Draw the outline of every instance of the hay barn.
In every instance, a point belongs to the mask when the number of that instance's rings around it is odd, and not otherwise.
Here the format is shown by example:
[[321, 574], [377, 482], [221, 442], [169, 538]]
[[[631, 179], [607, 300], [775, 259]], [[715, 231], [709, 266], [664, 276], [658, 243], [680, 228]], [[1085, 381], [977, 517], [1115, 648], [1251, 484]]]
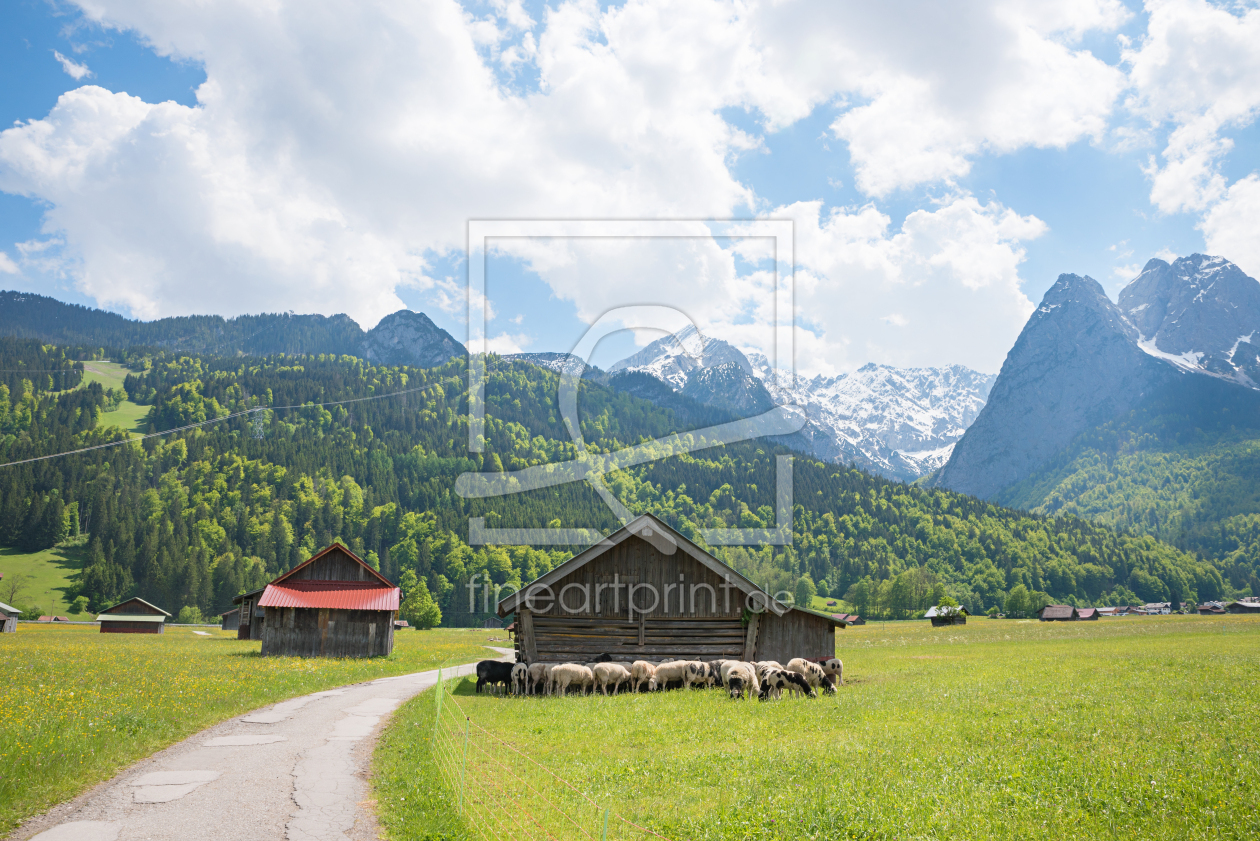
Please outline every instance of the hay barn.
[[221, 615], [221, 630], [239, 631], [240, 619], [240, 608], [235, 608], [226, 612]]
[[932, 606], [925, 612], [924, 618], [931, 620], [932, 627], [961, 624], [965, 626], [967, 618], [970, 614], [965, 607], [960, 607], [952, 616], [947, 613], [942, 613], [938, 606]]
[[164, 633], [165, 621], [172, 615], [140, 598], [136, 597], [113, 606], [100, 613], [97, 618], [101, 633], [141, 633], [160, 634]]
[[1039, 616], [1040, 621], [1075, 621], [1079, 619], [1077, 609], [1070, 605], [1050, 605], [1045, 607], [1040, 611]]
[[20, 610], [5, 603], [0, 603], [0, 633], [16, 633], [18, 618], [21, 612]]
[[522, 662], [586, 662], [605, 652], [615, 661], [679, 659], [771, 659], [786, 662], [795, 657], [818, 658], [835, 656], [835, 629], [846, 624], [833, 616], [784, 605], [654, 516], [645, 514], [498, 603], [500, 617], [515, 614], [517, 661]]
[[237, 627], [238, 639], [261, 640], [263, 628], [265, 621], [265, 610], [257, 604], [266, 587], [239, 595], [233, 599], [233, 603], [239, 605], [237, 617], [238, 623]]
[[341, 544], [335, 543], [267, 584], [256, 606], [264, 611], [261, 636], [262, 654], [314, 657], [366, 657], [387, 655], [392, 651], [395, 615], [400, 603], [400, 590]]

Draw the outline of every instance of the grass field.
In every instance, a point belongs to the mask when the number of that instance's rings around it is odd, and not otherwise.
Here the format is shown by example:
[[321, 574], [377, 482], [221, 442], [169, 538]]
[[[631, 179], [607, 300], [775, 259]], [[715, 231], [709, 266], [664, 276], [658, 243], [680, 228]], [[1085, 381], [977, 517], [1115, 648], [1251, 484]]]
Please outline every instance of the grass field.
[[238, 641], [233, 633], [215, 631], [205, 638], [186, 628], [168, 628], [164, 635], [101, 635], [95, 626], [45, 626], [21, 624], [16, 634], [0, 634], [0, 670], [6, 686], [0, 716], [0, 838], [23, 819], [70, 798], [134, 762], [215, 723], [275, 701], [339, 685], [429, 669], [445, 663], [466, 662], [493, 655], [483, 647], [494, 632], [458, 629], [398, 632], [394, 653], [388, 657], [360, 660], [260, 657], [260, 642]]
[[0, 548], [0, 571], [5, 577], [0, 582], [3, 593], [0, 600], [7, 600], [8, 588], [3, 588], [4, 580], [13, 581], [15, 576], [30, 575], [30, 581], [15, 598], [18, 607], [38, 606], [43, 614], [68, 616], [72, 619], [87, 620], [94, 617], [71, 614], [69, 601], [66, 597], [66, 589], [70, 584], [71, 577], [78, 574], [86, 557], [86, 544], [70, 546], [64, 545], [33, 553], [23, 553], [15, 549]]
[[[985, 619], [937, 630], [922, 622], [880, 623], [838, 632], [838, 653], [845, 662], [846, 683], [835, 696], [767, 703], [732, 702], [716, 691], [594, 698], [497, 698], [471, 695], [471, 683], [460, 682], [444, 705], [442, 735], [434, 742], [435, 693], [425, 693], [399, 710], [376, 749], [374, 787], [380, 818], [391, 840], [511, 836], [516, 837], [601, 838], [603, 807], [611, 810], [608, 838], [647, 838], [621, 821], [619, 815], [671, 839], [1116, 838], [1250, 838], [1260, 833], [1260, 755], [1254, 740], [1260, 721], [1260, 622], [1250, 617], [1153, 617], [1060, 624]], [[456, 813], [463, 750], [467, 752], [467, 821]], [[463, 714], [469, 717], [469, 747], [463, 748]]]
[[[147, 418], [149, 407], [136, 404], [129, 401], [123, 401], [115, 411], [102, 414], [99, 422], [101, 426], [117, 426], [133, 434], [143, 434], [147, 427]], [[84, 363], [85, 373], [84, 382], [99, 382], [107, 390], [113, 388], [121, 389], [129, 370], [123, 364], [106, 361], [95, 360]]]

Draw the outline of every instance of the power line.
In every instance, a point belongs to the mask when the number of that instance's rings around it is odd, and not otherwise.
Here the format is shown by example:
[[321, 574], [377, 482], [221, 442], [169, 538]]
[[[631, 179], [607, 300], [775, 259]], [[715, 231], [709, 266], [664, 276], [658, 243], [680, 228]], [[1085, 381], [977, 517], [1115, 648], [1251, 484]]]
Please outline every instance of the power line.
[[431, 385], [384, 394], [344, 400], [284, 406], [262, 406], [231, 413], [222, 417], [210, 419], [159, 432], [146, 434], [136, 438], [129, 438], [83, 448], [0, 464], [0, 468], [14, 466], [110, 448], [134, 442], [147, 440], [197, 428], [264, 411], [278, 411], [315, 408], [351, 404], [395, 397], [427, 390]]

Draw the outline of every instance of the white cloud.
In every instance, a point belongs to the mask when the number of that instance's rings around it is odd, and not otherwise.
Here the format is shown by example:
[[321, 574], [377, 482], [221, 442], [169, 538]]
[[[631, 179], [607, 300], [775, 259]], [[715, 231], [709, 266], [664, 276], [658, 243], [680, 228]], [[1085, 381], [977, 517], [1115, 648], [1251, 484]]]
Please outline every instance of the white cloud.
[[1208, 212], [1200, 225], [1205, 237], [1207, 253], [1223, 255], [1235, 263], [1252, 277], [1260, 277], [1260, 239], [1256, 238], [1257, 222], [1260, 217], [1260, 176], [1253, 174], [1234, 183], [1229, 189], [1223, 199]]
[[903, 366], [927, 366], [956, 363], [995, 373], [1034, 306], [1021, 290], [1018, 267], [1025, 257], [1020, 243], [1040, 236], [1047, 227], [1035, 217], [1021, 216], [995, 202], [984, 204], [969, 196], [956, 196], [934, 210], [916, 210], [907, 217], [898, 231], [889, 231], [891, 219], [871, 206], [822, 214], [818, 202], [797, 203], [776, 212], [796, 219], [797, 260], [806, 270], [798, 272], [797, 302], [799, 317], [826, 325], [826, 336], [798, 342], [798, 371], [808, 374], [849, 370], [871, 359]]
[[16, 263], [4, 252], [0, 252], [0, 273], [14, 274], [18, 274], [20, 271]]
[[[832, 130], [847, 143], [859, 189], [874, 197], [917, 184], [947, 182], [966, 172], [976, 154], [1061, 146], [1102, 133], [1123, 76], [1078, 46], [1083, 34], [1115, 30], [1128, 14], [1115, 0], [1001, 3], [985, 0], [915, 7], [826, 0], [634, 0], [604, 9], [594, 0], [560, 2], [534, 21], [518, 0], [494, 0], [469, 11], [451, 0], [345, 2], [318, 9], [296, 0], [200, 2], [193, 0], [78, 0], [88, 16], [108, 27], [133, 30], [160, 54], [202, 63], [208, 76], [191, 108], [86, 86], [63, 95], [48, 117], [0, 132], [0, 189], [46, 201], [45, 235], [64, 243], [40, 256], [44, 270], [65, 273], [87, 296], [145, 317], [206, 311], [230, 314], [268, 309], [347, 312], [367, 326], [403, 305], [395, 290], [413, 288], [428, 306], [459, 314], [465, 304], [461, 278], [432, 277], [431, 255], [462, 251], [468, 218], [728, 218], [766, 210], [765, 202], [731, 173], [735, 157], [763, 151], [762, 139], [726, 122], [723, 109], [746, 108], [771, 132], [790, 126], [823, 105], [840, 109]], [[926, 359], [931, 341], [949, 340], [944, 355], [993, 368], [1013, 317], [1027, 302], [1018, 292], [1019, 242], [1039, 234], [1041, 222], [964, 196], [910, 215], [898, 232], [874, 206], [819, 218], [819, 205], [811, 204], [819, 245], [801, 279], [821, 305], [806, 312], [817, 326], [799, 339], [816, 367], [844, 368], [869, 360]], [[633, 249], [613, 243], [515, 244], [555, 291], [589, 318], [624, 300], [676, 300], [701, 323], [723, 326], [747, 344], [762, 344], [769, 313], [762, 275], [739, 276], [730, 250], [700, 238]], [[907, 289], [936, 301], [969, 335], [926, 324], [929, 310], [896, 300]], [[519, 92], [509, 84], [525, 65], [538, 70], [539, 89]], [[907, 319], [897, 344], [881, 336], [890, 313]], [[837, 289], [869, 308], [840, 307]], [[853, 277], [866, 278], [871, 288], [858, 294]]]
[[523, 333], [519, 334], [512, 334], [504, 333], [496, 336], [489, 337], [486, 342], [489, 352], [505, 355], [522, 352], [533, 343], [533, 337]]
[[1224, 130], [1250, 124], [1260, 111], [1260, 9], [1245, 9], [1236, 14], [1226, 7], [1199, 0], [1147, 0], [1149, 22], [1145, 36], [1122, 53], [1129, 66], [1132, 91], [1126, 103], [1129, 109], [1155, 126], [1167, 125], [1173, 128], [1161, 156], [1163, 164], [1153, 159], [1147, 171], [1152, 180], [1151, 200], [1162, 212], [1200, 211], [1224, 196], [1228, 185], [1219, 171], [1220, 160], [1232, 149], [1232, 142], [1221, 134]]
[[86, 64], [76, 62], [60, 53], [54, 49], [53, 53], [55, 58], [61, 65], [64, 71], [70, 76], [77, 81], [94, 75]]

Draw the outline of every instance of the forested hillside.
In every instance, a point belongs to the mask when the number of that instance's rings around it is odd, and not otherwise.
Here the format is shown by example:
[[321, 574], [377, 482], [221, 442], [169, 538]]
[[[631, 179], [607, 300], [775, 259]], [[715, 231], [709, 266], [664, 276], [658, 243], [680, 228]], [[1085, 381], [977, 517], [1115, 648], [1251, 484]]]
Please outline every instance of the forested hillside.
[[295, 315], [282, 313], [247, 315], [231, 318], [201, 315], [165, 318], [149, 322], [130, 320], [116, 313], [62, 302], [50, 297], [11, 291], [0, 291], [0, 336], [31, 338], [53, 343], [116, 348], [148, 346], [183, 352], [218, 354], [315, 353], [356, 353], [362, 343], [364, 334], [359, 325], [347, 316]]
[[1260, 454], [1260, 393], [1205, 377], [1186, 377], [1156, 394], [1128, 415], [1085, 434], [1030, 478], [998, 494], [997, 501], [1043, 513], [1080, 516], [1154, 536], [1199, 556], [1216, 558], [1230, 586], [1260, 594]]
[[[466, 360], [427, 369], [376, 366], [349, 356], [222, 358], [156, 352], [147, 357], [152, 367], [126, 378], [128, 397], [150, 406], [150, 428], [161, 431], [250, 409], [260, 410], [199, 428], [60, 458], [12, 466], [13, 461], [122, 439], [123, 432], [96, 424], [108, 398], [98, 385], [58, 394], [34, 386], [0, 402], [0, 413], [11, 419], [0, 442], [0, 543], [37, 547], [81, 531], [88, 535], [89, 559], [78, 586], [96, 608], [134, 592], [173, 611], [187, 604], [211, 613], [337, 538], [396, 580], [414, 569], [451, 620], [467, 608], [465, 584], [475, 572], [517, 586], [567, 558], [571, 548], [469, 547], [464, 541], [469, 516], [486, 516], [488, 526], [616, 528], [613, 516], [586, 485], [572, 485], [490, 500], [463, 500], [452, 491], [455, 477], [468, 470], [511, 470], [575, 457], [556, 410], [557, 375], [533, 365], [490, 357], [485, 453], [467, 453]], [[1080, 519], [1027, 515], [946, 491], [924, 490], [798, 456], [795, 462], [794, 544], [790, 549], [726, 549], [715, 553], [771, 590], [848, 595], [860, 611], [903, 615], [948, 591], [975, 611], [1038, 590], [1058, 600], [1085, 602], [1217, 597], [1233, 593], [1210, 558], [1201, 560], [1148, 536], [1132, 536]], [[608, 484], [632, 511], [653, 511], [691, 537], [699, 527], [772, 525], [776, 448], [761, 442], [748, 442], [661, 461], [609, 476]], [[674, 414], [631, 395], [584, 381], [580, 402], [587, 445], [604, 451], [679, 430]], [[30, 353], [34, 342], [0, 345], [5, 354]], [[45, 352], [71, 359], [97, 351], [73, 348]]]

